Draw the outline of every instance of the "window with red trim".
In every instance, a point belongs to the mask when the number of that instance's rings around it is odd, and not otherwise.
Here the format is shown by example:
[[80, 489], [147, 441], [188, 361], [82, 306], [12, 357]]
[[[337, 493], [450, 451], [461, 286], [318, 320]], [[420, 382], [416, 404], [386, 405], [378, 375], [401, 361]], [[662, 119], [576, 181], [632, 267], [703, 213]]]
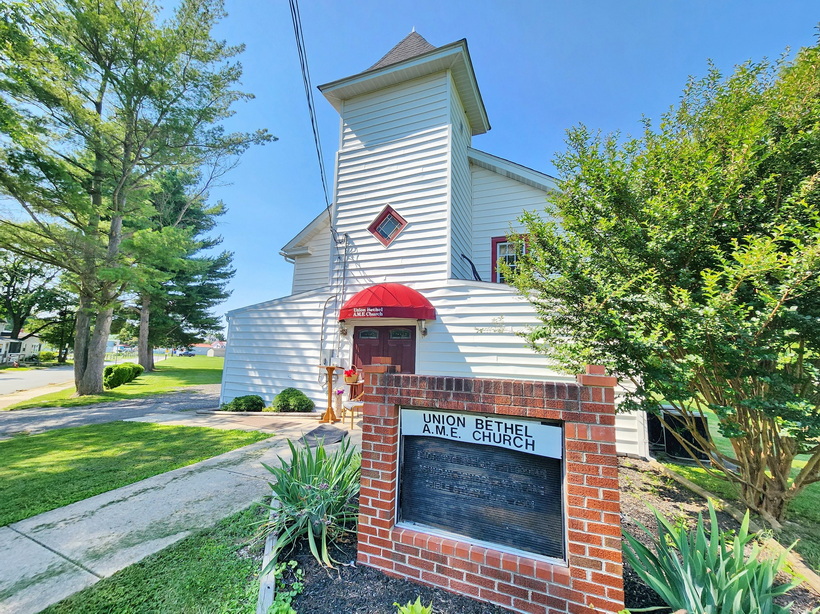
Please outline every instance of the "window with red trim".
[[[504, 261], [514, 271], [520, 254], [517, 244], [513, 241], [511, 241], [505, 236], [500, 237], [493, 237], [491, 240], [492, 247], [491, 262], [491, 281], [495, 283], [507, 283], [502, 274], [498, 269], [498, 261]], [[523, 244], [523, 252], [526, 252], [526, 243]]]
[[371, 224], [368, 229], [383, 245], [388, 246], [401, 232], [407, 224], [407, 221], [400, 215], [388, 204], [384, 209]]

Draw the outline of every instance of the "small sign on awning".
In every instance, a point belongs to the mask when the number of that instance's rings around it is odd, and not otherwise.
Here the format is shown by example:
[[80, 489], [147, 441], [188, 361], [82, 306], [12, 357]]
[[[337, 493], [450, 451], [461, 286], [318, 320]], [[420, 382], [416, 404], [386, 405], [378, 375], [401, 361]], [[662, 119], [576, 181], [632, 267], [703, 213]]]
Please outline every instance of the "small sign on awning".
[[432, 320], [436, 318], [435, 308], [421, 293], [404, 285], [395, 283], [384, 283], [375, 285], [360, 291], [345, 303], [340, 311], [339, 320], [344, 320], [360, 318], [396, 318], [422, 320]]

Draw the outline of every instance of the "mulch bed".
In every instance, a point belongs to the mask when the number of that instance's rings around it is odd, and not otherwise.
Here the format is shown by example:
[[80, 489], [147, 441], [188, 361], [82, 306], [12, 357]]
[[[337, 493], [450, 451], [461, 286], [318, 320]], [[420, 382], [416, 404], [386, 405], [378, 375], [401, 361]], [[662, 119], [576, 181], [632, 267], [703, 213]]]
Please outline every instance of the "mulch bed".
[[[288, 557], [296, 559], [304, 572], [304, 592], [294, 600], [293, 606], [299, 614], [396, 614], [395, 602], [406, 604], [420, 596], [422, 603], [426, 605], [432, 602], [434, 614], [503, 614], [509, 612], [505, 608], [479, 602], [467, 597], [389, 577], [371, 568], [355, 565], [356, 553], [355, 539], [350, 539], [331, 555], [344, 564], [330, 570], [321, 568], [315, 561], [306, 547], [302, 547]], [[670, 479], [663, 476], [647, 462], [622, 458], [620, 472], [622, 521], [624, 528], [634, 535], [641, 536], [636, 521], [651, 529], [655, 527], [654, 516], [646, 504], [651, 504], [673, 522], [686, 522], [693, 527], [699, 511], [708, 517], [705, 501]], [[625, 599], [628, 608], [640, 608], [664, 605], [654, 592], [642, 583], [635, 573], [626, 563], [624, 567]], [[820, 604], [820, 597], [801, 587], [789, 593], [787, 601], [795, 602], [791, 610], [794, 614], [801, 614]], [[717, 515], [721, 530], [736, 530], [739, 524], [731, 517], [722, 513]]]

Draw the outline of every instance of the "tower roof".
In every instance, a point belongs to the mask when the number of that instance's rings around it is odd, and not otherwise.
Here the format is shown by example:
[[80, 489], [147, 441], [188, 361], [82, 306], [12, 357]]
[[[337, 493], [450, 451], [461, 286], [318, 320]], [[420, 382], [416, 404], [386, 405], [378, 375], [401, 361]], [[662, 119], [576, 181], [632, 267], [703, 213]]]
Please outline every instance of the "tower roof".
[[413, 31], [395, 46], [373, 66], [363, 72], [319, 86], [318, 88], [329, 102], [341, 113], [344, 101], [414, 79], [444, 71], [450, 71], [468, 119], [472, 136], [489, 131], [490, 126], [475, 76], [465, 39], [439, 47], [433, 46], [417, 33]]
[[395, 64], [435, 49], [436, 48], [414, 30], [398, 43], [376, 63], [366, 70], [372, 70]]

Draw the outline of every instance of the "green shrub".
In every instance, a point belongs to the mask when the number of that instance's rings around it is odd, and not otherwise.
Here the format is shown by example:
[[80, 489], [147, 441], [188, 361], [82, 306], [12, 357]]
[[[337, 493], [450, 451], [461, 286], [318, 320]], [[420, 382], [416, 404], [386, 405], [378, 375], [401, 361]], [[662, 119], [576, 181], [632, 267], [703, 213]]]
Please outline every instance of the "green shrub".
[[418, 596], [414, 603], [409, 602], [403, 606], [395, 602], [393, 605], [397, 607], [397, 614], [433, 614], [432, 601], [429, 606], [423, 606]]
[[129, 368], [122, 368], [124, 365], [113, 365], [108, 375], [104, 375], [104, 386], [109, 389], [113, 389], [122, 385], [128, 381], [131, 373]]
[[50, 362], [56, 360], [57, 356], [57, 353], [50, 351], [40, 351], [39, 354], [39, 360], [43, 362]]
[[143, 373], [144, 369], [141, 365], [134, 363], [124, 363], [117, 365], [109, 365], [104, 368], [103, 377], [103, 381], [106, 388], [112, 389], [131, 381]]
[[235, 398], [231, 401], [221, 406], [222, 411], [251, 412], [261, 412], [266, 406], [265, 402], [260, 395], [243, 395]]
[[353, 501], [358, 494], [361, 459], [349, 439], [345, 439], [337, 450], [329, 454], [321, 443], [314, 451], [306, 445], [298, 448], [288, 439], [292, 457], [290, 461], [279, 457], [280, 467], [264, 465], [273, 475], [274, 480], [270, 485], [278, 505], [272, 505], [273, 514], [270, 520], [262, 524], [263, 533], [276, 532], [277, 538], [271, 553], [272, 561], [276, 560], [278, 553], [305, 536], [312, 554], [320, 563], [332, 568], [334, 561], [327, 550], [329, 542], [344, 534], [355, 525], [358, 510]]
[[286, 388], [276, 395], [273, 402], [273, 411], [290, 412], [309, 412], [313, 410], [315, 406], [314, 402], [303, 392], [295, 388]]
[[773, 599], [786, 593], [800, 582], [774, 586], [775, 575], [785, 564], [786, 552], [782, 553], [778, 558], [758, 560], [760, 549], [755, 542], [747, 556], [744, 549], [757, 539], [757, 535], [748, 533], [749, 516], [748, 511], [731, 544], [718, 527], [715, 511], [710, 500], [709, 507], [711, 530], [708, 538], [701, 513], [694, 531], [690, 533], [685, 527], [672, 525], [656, 510], [652, 508], [658, 524], [657, 537], [640, 524], [641, 529], [652, 538], [654, 553], [625, 531], [624, 556], [641, 579], [656, 592], [672, 610], [684, 609], [690, 614], [713, 614], [725, 612], [752, 614], [789, 614], [790, 607], [774, 605]]

